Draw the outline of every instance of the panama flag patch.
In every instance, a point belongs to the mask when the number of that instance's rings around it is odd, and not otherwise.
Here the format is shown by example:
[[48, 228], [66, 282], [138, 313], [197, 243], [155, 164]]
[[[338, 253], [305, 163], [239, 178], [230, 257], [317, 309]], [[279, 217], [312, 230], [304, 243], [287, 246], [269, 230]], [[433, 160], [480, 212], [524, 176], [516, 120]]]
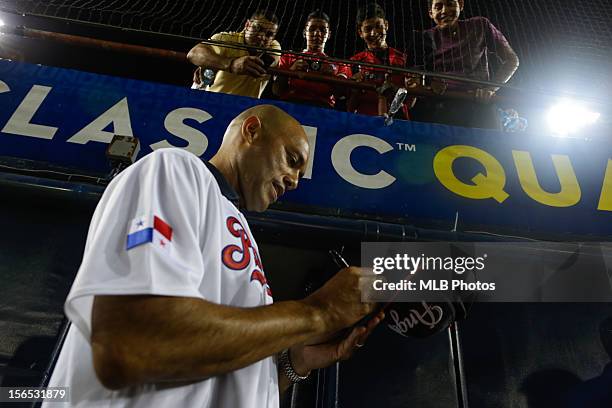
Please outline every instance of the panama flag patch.
[[126, 251], [146, 243], [151, 243], [162, 249], [168, 249], [171, 243], [172, 239], [173, 230], [171, 226], [157, 216], [140, 216], [132, 220], [129, 232], [127, 236]]

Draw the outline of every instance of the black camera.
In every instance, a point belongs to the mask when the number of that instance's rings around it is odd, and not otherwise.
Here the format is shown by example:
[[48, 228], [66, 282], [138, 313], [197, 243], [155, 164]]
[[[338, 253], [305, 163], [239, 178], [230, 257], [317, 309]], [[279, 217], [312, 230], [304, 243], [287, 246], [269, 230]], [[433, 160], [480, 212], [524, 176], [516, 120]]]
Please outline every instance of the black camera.
[[370, 70], [372, 69], [363, 68], [359, 65], [352, 65], [351, 68], [353, 75], [362, 72], [362, 79], [368, 81], [375, 81], [384, 80], [384, 72]]
[[327, 68], [325, 72], [329, 72], [329, 70], [335, 72], [337, 67], [333, 64], [324, 62], [325, 61], [313, 60], [306, 60], [306, 61], [308, 65], [308, 71], [317, 72], [322, 72], [325, 65], [323, 64], [327, 64]]
[[322, 63], [320, 61], [314, 60], [307, 60], [308, 65], [308, 69], [309, 71], [318, 72], [320, 71], [322, 67]]

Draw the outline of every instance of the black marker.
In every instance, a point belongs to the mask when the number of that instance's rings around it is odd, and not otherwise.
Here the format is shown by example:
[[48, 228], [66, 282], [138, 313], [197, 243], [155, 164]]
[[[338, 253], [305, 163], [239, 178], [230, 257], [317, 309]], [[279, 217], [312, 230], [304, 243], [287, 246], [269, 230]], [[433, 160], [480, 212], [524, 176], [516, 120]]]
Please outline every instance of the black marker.
[[[330, 250], [329, 253], [336, 264], [339, 268], [347, 268], [350, 266], [345, 259], [341, 255], [338, 251], [334, 250]], [[368, 322], [380, 312], [380, 310], [385, 308], [377, 307], [375, 311], [365, 316], [356, 323], [355, 323], [354, 327], [361, 326], [366, 326]]]

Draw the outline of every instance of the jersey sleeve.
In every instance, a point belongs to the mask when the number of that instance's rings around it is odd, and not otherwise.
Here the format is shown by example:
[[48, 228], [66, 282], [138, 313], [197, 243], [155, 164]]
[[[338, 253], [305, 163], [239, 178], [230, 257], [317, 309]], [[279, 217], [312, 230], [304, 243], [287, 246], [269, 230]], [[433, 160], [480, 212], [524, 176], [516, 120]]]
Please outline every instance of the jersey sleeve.
[[82, 263], [65, 304], [66, 314], [89, 341], [91, 333], [91, 314], [94, 297], [98, 295], [154, 295], [203, 298], [198, 289], [204, 277], [201, 230], [205, 225], [203, 218], [209, 204], [209, 192], [213, 175], [198, 168], [203, 165], [196, 156], [178, 149], [162, 149], [148, 155], [126, 170], [111, 183], [103, 195], [94, 213], [89, 229]]

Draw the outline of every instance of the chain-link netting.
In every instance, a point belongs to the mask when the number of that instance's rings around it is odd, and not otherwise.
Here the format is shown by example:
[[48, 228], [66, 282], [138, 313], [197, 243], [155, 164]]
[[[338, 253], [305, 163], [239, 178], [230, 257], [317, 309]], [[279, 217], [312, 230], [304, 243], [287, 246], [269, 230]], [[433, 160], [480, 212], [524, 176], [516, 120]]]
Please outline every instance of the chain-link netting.
[[[462, 18], [482, 16], [490, 20], [505, 36], [520, 58], [520, 68], [509, 84], [524, 88], [538, 88], [554, 92], [569, 92], [606, 99], [611, 87], [608, 80], [612, 67], [612, 1], [604, 0], [550, 0], [545, 2], [537, 0], [466, 0]], [[208, 0], [195, 1], [147, 0], [15, 0], [0, 2], [2, 9], [102, 24], [110, 26], [206, 39], [218, 31], [241, 31], [247, 18], [256, 8], [273, 10], [281, 22], [277, 38], [284, 49], [300, 50], [304, 48], [303, 30], [306, 16], [315, 9], [321, 9], [331, 17], [332, 35], [326, 50], [330, 56], [347, 58], [364, 49], [364, 43], [356, 33], [355, 22], [358, 8], [365, 2], [350, 0], [302, 0], [298, 1], [232, 0], [223, 2]], [[389, 24], [388, 45], [407, 52], [413, 65], [420, 66], [426, 56], [423, 33], [435, 25], [430, 17], [428, 0], [377, 0], [385, 11]], [[494, 49], [489, 49], [491, 63], [495, 66]]]

